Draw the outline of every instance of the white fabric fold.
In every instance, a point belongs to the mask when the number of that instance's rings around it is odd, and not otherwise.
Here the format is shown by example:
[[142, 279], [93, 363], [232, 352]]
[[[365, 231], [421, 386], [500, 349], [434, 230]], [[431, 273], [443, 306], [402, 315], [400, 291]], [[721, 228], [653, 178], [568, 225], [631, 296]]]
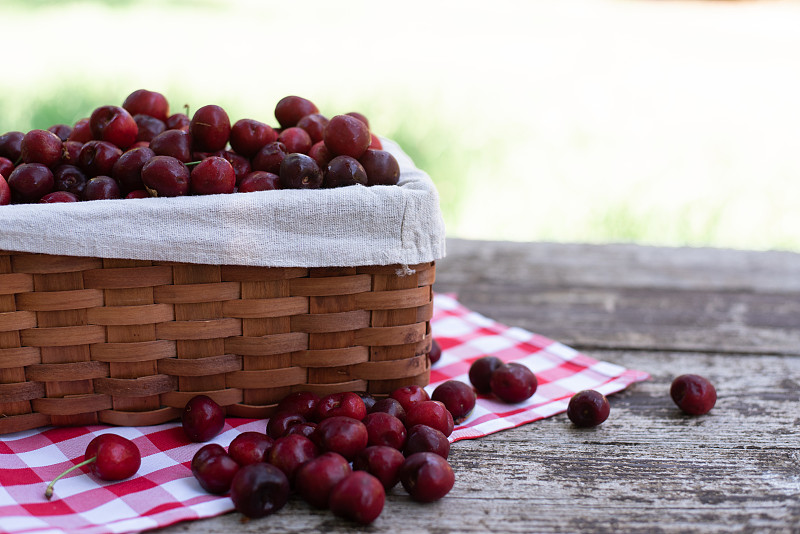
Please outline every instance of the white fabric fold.
[[382, 138], [383, 147], [396, 157], [402, 171], [398, 186], [355, 186], [325, 190], [285, 190], [234, 194], [127, 200], [105, 200], [75, 203], [10, 205], [0, 207], [0, 250], [19, 251], [60, 255], [184, 262], [202, 264], [289, 267], [336, 267], [424, 263], [445, 257], [445, 229], [437, 191], [430, 177], [418, 168], [396, 143]]

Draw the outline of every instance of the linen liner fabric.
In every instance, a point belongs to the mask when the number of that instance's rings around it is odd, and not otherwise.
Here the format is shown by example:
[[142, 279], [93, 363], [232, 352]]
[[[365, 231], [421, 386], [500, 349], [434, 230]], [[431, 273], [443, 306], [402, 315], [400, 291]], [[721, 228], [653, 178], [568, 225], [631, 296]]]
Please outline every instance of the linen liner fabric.
[[218, 265], [226, 264], [281, 267], [347, 267], [367, 265], [417, 264], [437, 260], [445, 256], [445, 229], [436, 189], [430, 177], [418, 168], [395, 142], [382, 138], [383, 149], [395, 155], [402, 172], [398, 186], [349, 187], [319, 190], [283, 190], [236, 194], [98, 201], [41, 205], [23, 204], [0, 207], [0, 250], [42, 253], [57, 255], [181, 262]]
[[[49, 428], [0, 436], [0, 532], [18, 534], [72, 533], [92, 534], [125, 533], [166, 526], [182, 521], [215, 516], [234, 510], [230, 497], [211, 495], [203, 491], [191, 474], [190, 463], [193, 455], [204, 443], [188, 443], [178, 422], [150, 427], [125, 428], [102, 426]], [[475, 409], [467, 420], [457, 426], [449, 439], [453, 441], [480, 437], [564, 412], [570, 396], [581, 389], [591, 388], [609, 394], [619, 391], [631, 384], [649, 378], [647, 373], [592, 359], [560, 343], [521, 329], [503, 325], [465, 308], [451, 295], [437, 294], [434, 298], [434, 313], [431, 324], [433, 334], [443, 347], [442, 357], [432, 369], [432, 382], [426, 389], [431, 393], [439, 383], [451, 379], [469, 382], [466, 374], [473, 360], [485, 355], [494, 355], [505, 361], [517, 361], [530, 367], [537, 375], [539, 386], [533, 397], [520, 404], [503, 404], [488, 396], [480, 396]], [[43, 495], [46, 485], [63, 470], [81, 461], [86, 445], [97, 435], [110, 432], [117, 433], [134, 441], [142, 453], [141, 468], [135, 477], [116, 483], [102, 482], [84, 473], [71, 474], [57, 482], [53, 499], [48, 502]], [[265, 430], [265, 420], [237, 419], [227, 419], [223, 432], [211, 441], [226, 447], [241, 432]], [[276, 513], [305, 513], [298, 509]], [[450, 454], [459, 454], [455, 446]]]

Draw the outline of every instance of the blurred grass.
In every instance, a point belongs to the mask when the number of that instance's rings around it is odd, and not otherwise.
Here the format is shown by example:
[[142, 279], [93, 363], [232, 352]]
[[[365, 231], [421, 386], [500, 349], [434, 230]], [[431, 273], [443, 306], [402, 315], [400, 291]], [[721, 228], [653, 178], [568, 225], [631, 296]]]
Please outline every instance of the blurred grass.
[[[15, 77], [0, 77], [0, 131], [44, 128], [57, 123], [73, 123], [99, 105], [121, 102], [133, 89], [144, 87], [165, 93], [174, 111], [214, 103], [226, 107], [233, 120], [247, 116], [274, 124], [273, 109], [279, 97], [296, 93], [313, 99], [327, 116], [359, 110], [368, 116], [376, 132], [396, 140], [437, 183], [449, 236], [470, 238], [596, 242], [636, 242], [652, 244], [800, 250], [800, 158], [795, 157], [800, 147], [800, 36], [795, 30], [800, 10], [785, 2], [743, 3], [648, 2], [635, 0], [567, 0], [536, 3], [502, 0], [486, 11], [476, 2], [412, 3], [402, 6], [348, 0], [347, 8], [313, 0], [290, 5], [249, 0], [192, 2], [143, 0], [46, 2], [14, 0], [0, 6], [0, 18], [6, 15], [9, 42], [19, 42], [34, 32], [51, 35], [64, 26], [72, 28], [75, 49], [91, 48], [91, 54], [58, 53], [53, 42], [35, 50], [15, 66]], [[94, 28], [118, 32], [124, 51], [109, 45], [92, 48]]]

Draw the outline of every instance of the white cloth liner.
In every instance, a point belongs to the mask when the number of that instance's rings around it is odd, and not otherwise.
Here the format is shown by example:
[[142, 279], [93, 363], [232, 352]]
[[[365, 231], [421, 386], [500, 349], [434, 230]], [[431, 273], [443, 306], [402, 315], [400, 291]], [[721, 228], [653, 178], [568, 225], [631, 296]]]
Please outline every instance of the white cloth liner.
[[321, 190], [285, 190], [234, 194], [127, 200], [106, 200], [72, 203], [8, 205], [0, 207], [0, 250], [19, 251], [60, 255], [184, 262], [202, 264], [289, 267], [341, 267], [367, 265], [411, 265], [441, 259], [445, 254], [445, 229], [436, 188], [428, 175], [419, 169], [397, 144], [387, 139], [381, 139], [384, 148], [395, 156], [401, 168], [400, 183], [396, 186], [358, 186]]

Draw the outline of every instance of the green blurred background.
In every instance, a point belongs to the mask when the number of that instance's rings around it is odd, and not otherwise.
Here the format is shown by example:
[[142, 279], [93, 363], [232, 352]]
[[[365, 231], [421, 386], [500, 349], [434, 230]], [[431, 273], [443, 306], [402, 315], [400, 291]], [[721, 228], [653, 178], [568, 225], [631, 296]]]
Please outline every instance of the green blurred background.
[[294, 93], [312, 99], [327, 116], [358, 110], [368, 116], [376, 133], [395, 139], [434, 180], [440, 192], [448, 233], [452, 237], [538, 241], [605, 242], [800, 250], [800, 4], [791, 1], [499, 0], [372, 2], [367, 1], [149, 0], [0, 0], [0, 35], [5, 51], [0, 77], [0, 132], [74, 123], [100, 105], [120, 102], [134, 89], [145, 88], [165, 93], [174, 112], [213, 103], [225, 107], [233, 121], [247, 117], [275, 124], [273, 109], [279, 98]]

